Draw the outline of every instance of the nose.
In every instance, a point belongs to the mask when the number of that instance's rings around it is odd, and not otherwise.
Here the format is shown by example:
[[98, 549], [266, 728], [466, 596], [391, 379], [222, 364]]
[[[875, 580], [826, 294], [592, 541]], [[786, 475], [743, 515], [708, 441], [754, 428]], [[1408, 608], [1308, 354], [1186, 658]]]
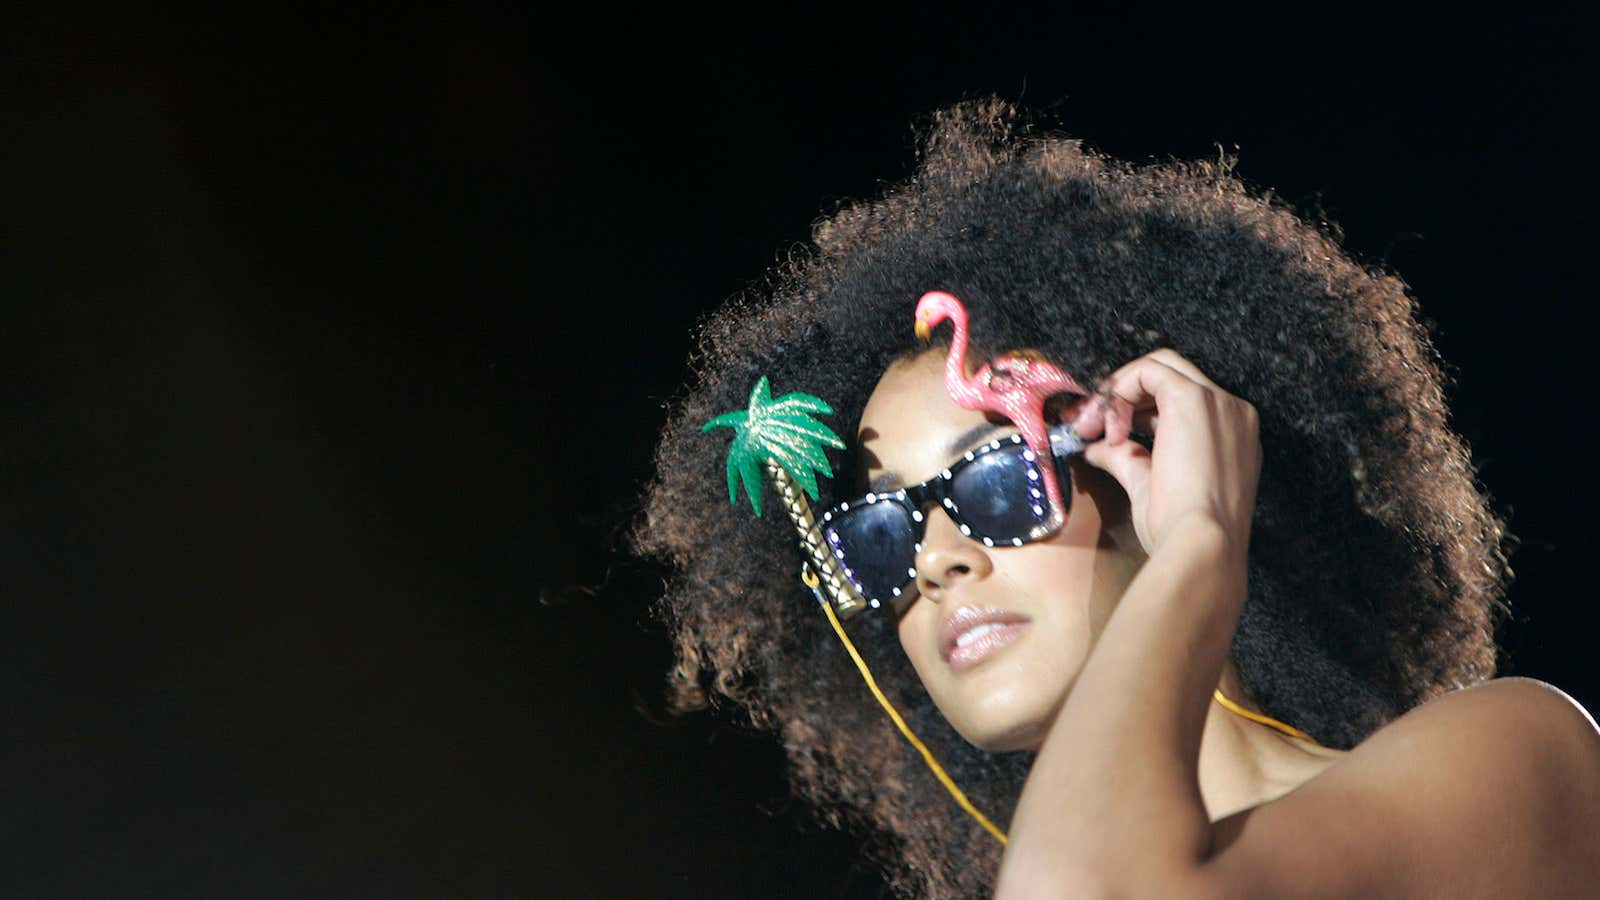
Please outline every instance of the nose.
[[976, 541], [962, 534], [954, 522], [943, 509], [935, 507], [927, 512], [926, 528], [920, 547], [915, 556], [916, 582], [920, 595], [938, 602], [950, 590], [964, 581], [987, 578], [993, 572], [992, 562], [986, 549]]

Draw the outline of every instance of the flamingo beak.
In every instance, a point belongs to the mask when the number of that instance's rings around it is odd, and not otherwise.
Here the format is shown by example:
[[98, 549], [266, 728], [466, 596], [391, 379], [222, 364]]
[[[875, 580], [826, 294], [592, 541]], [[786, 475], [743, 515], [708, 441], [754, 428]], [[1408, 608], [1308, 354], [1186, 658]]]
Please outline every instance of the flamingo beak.
[[931, 327], [926, 321], [919, 318], [916, 320], [914, 328], [916, 336], [921, 340], [927, 343], [931, 338]]

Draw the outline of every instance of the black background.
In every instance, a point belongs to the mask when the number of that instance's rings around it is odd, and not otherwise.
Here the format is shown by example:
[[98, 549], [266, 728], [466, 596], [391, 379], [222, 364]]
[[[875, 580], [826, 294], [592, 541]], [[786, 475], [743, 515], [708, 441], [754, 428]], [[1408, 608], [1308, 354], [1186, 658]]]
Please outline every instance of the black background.
[[1593, 107], [1580, 28], [1557, 19], [1399, 20], [1335, 10], [1318, 19], [1171, 18], [1150, 9], [1068, 6], [1046, 13], [749, 9], [713, 17], [607, 8], [562, 20], [515, 4], [327, 10], [273, 6], [209, 14], [33, 13], [6, 31], [3, 249], [0, 654], [0, 894], [8, 897], [567, 896], [878, 896], [879, 878], [848, 836], [821, 830], [787, 797], [779, 751], [723, 716], [666, 717], [660, 712], [667, 643], [645, 614], [660, 572], [619, 555], [665, 403], [683, 381], [694, 321], [759, 276], [824, 210], [910, 173], [914, 122], [948, 101], [992, 92], [1021, 101], [1095, 147], [1132, 161], [1239, 153], [1242, 176], [1340, 224], [1360, 259], [1394, 266], [1414, 288], [1455, 377], [1448, 394], [1486, 485], [1520, 537], [1507, 672], [1551, 680], [1593, 709], [1600, 693], [1587, 621], [1595, 491], [1588, 473], [1591, 150], [1579, 140]]

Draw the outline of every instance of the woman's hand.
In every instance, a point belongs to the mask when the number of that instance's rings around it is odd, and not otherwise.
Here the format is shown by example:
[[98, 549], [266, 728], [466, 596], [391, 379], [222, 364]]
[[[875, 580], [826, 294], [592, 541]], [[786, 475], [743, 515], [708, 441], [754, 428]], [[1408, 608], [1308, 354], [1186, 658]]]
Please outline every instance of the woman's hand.
[[[1152, 555], [1177, 528], [1203, 523], [1218, 526], [1241, 562], [1247, 552], [1261, 461], [1257, 410], [1251, 404], [1222, 390], [1193, 364], [1171, 349], [1160, 348], [1127, 364], [1108, 377], [1094, 397], [1080, 403], [1074, 428], [1086, 441], [1104, 434], [1106, 439], [1087, 444], [1085, 461], [1112, 474], [1129, 496], [1134, 529], [1146, 553]], [[1152, 452], [1127, 438], [1132, 429], [1155, 437]]]

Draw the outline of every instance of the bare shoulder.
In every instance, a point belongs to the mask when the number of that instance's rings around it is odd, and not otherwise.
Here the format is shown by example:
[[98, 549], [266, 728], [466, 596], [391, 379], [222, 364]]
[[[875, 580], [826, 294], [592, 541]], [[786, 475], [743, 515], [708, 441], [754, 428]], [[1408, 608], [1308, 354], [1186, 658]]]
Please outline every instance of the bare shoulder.
[[1419, 843], [1432, 846], [1436, 859], [1455, 859], [1464, 869], [1478, 859], [1500, 863], [1498, 870], [1483, 873], [1498, 889], [1516, 887], [1561, 893], [1583, 880], [1583, 894], [1591, 891], [1600, 872], [1593, 849], [1593, 835], [1600, 830], [1600, 731], [1590, 713], [1571, 696], [1545, 681], [1510, 676], [1451, 692], [1417, 707], [1372, 735], [1346, 758], [1352, 768], [1341, 780], [1400, 790], [1418, 805], [1404, 820], [1419, 830], [1431, 827], [1431, 839], [1418, 832]]
[[1326, 780], [1334, 784], [1449, 789], [1454, 796], [1477, 797], [1514, 790], [1532, 802], [1542, 797], [1585, 798], [1592, 804], [1584, 809], [1600, 825], [1600, 729], [1589, 712], [1571, 696], [1546, 682], [1520, 677], [1506, 677], [1447, 693], [1415, 708], [1379, 729], [1318, 777], [1303, 785], [1296, 794]]
[[1317, 873], [1310, 882], [1329, 886], [1328, 896], [1587, 896], [1600, 882], [1600, 854], [1594, 853], [1594, 835], [1600, 832], [1600, 732], [1588, 711], [1559, 688], [1528, 678], [1503, 678], [1439, 696], [1387, 724], [1331, 766], [1284, 797], [1218, 822], [1218, 868], [1241, 880], [1232, 883], [1269, 894], [1292, 885], [1278, 878]]
[[1476, 743], [1488, 749], [1512, 745], [1525, 751], [1540, 748], [1575, 752], [1592, 764], [1600, 767], [1600, 730], [1591, 714], [1577, 701], [1559, 688], [1536, 679], [1506, 676], [1446, 694], [1417, 707], [1373, 734], [1351, 756], [1370, 754], [1398, 742], [1408, 743], [1417, 740], [1480, 738]]

